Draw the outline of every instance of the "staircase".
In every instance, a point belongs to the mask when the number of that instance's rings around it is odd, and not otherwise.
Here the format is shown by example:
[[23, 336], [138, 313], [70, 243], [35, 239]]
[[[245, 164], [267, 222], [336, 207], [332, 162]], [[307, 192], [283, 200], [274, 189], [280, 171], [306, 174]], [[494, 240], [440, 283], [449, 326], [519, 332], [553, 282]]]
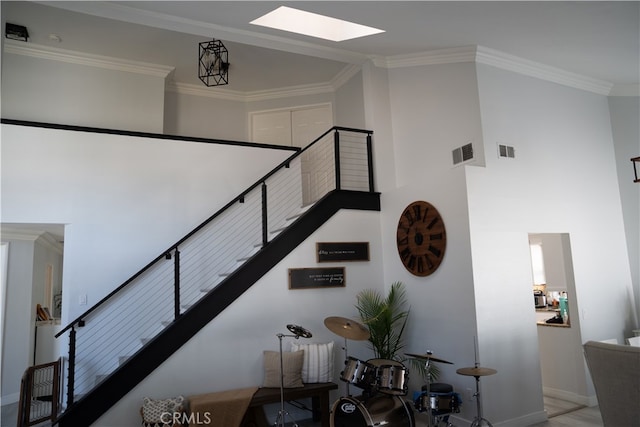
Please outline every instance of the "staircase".
[[[66, 384], [67, 408], [54, 422], [62, 426], [90, 425], [226, 308], [338, 211], [342, 209], [380, 210], [380, 194], [373, 192], [371, 145], [371, 131], [334, 127], [270, 172], [172, 246], [61, 331], [56, 337], [68, 334], [69, 344], [68, 371]], [[166, 297], [168, 293], [174, 296], [169, 302]]]

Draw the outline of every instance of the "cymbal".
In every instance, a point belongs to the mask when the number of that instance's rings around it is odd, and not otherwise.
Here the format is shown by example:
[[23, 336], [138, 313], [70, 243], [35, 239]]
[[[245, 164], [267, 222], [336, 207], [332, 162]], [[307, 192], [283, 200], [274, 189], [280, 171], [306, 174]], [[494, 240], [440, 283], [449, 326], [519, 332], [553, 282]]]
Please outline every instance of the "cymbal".
[[479, 377], [480, 376], [486, 376], [496, 374], [497, 370], [491, 368], [475, 367], [468, 367], [462, 368], [457, 369], [457, 373], [462, 375]]
[[365, 327], [365, 326], [353, 320], [346, 318], [334, 316], [325, 318], [324, 322], [325, 326], [330, 330], [338, 335], [348, 339], [357, 340], [367, 340], [370, 336], [370, 332]]
[[406, 353], [407, 356], [409, 356], [420, 359], [427, 360], [449, 364], [453, 364], [454, 363], [435, 356], [430, 352], [425, 353], [427, 354], [414, 354]]

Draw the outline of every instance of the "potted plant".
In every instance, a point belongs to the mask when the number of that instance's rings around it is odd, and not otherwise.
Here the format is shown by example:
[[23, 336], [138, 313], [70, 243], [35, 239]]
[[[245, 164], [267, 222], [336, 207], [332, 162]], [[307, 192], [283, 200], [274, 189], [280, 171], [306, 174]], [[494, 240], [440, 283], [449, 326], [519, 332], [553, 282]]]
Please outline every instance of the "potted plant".
[[[407, 303], [404, 285], [402, 282], [393, 282], [385, 299], [378, 290], [366, 289], [359, 292], [356, 297], [357, 301], [356, 307], [363, 323], [368, 327], [370, 335], [369, 341], [373, 350], [375, 357], [379, 359], [393, 360], [404, 363], [408, 359], [399, 352], [404, 348], [403, 335], [410, 312], [410, 308]], [[427, 373], [425, 364], [421, 360], [415, 359], [410, 359], [411, 366], [418, 371], [424, 379]], [[437, 368], [431, 364], [431, 376], [434, 381], [437, 377]]]

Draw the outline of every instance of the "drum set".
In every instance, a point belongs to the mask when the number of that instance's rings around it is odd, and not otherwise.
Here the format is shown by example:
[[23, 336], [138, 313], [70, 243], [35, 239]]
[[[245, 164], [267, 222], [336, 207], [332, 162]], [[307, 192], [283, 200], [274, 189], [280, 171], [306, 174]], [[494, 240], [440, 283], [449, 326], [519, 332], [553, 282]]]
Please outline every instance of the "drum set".
[[[340, 376], [340, 380], [346, 383], [346, 395], [338, 399], [333, 405], [330, 417], [330, 427], [368, 427], [384, 425], [390, 427], [412, 427], [416, 426], [412, 404], [419, 413], [428, 413], [428, 426], [437, 426], [443, 421], [448, 422], [448, 415], [453, 412], [459, 412], [459, 405], [461, 401], [450, 384], [429, 384], [430, 380], [413, 402], [402, 399], [408, 392], [409, 371], [401, 362], [393, 360], [377, 359], [361, 360], [348, 355], [347, 340], [366, 340], [370, 337], [368, 329], [354, 320], [340, 317], [327, 317], [324, 322], [327, 328], [345, 339], [345, 367]], [[424, 355], [412, 354], [407, 355], [426, 362], [427, 373], [431, 362], [451, 363], [428, 353]], [[355, 386], [363, 391], [359, 396], [351, 396], [350, 386]]]

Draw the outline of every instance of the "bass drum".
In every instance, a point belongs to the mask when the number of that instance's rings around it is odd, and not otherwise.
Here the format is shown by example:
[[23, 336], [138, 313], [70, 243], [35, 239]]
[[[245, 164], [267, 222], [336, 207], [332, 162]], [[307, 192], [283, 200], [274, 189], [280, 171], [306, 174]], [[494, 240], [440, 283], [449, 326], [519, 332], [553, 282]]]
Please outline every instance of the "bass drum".
[[372, 427], [376, 426], [401, 427], [415, 427], [414, 413], [410, 405], [398, 396], [386, 395], [376, 395], [366, 399], [361, 396], [357, 397], [342, 397], [334, 403], [330, 417], [330, 427]]

